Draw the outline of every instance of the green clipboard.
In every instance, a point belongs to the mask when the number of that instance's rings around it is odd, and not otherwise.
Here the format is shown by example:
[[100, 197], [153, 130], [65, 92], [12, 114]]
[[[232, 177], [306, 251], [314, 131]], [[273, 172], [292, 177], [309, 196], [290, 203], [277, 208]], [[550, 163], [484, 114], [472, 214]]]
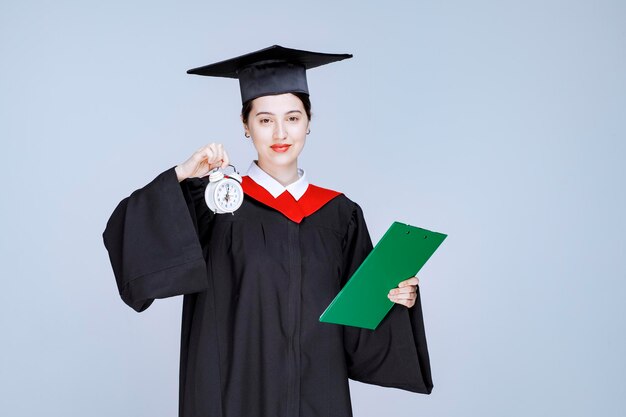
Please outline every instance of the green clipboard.
[[387, 297], [388, 292], [402, 281], [416, 275], [422, 267], [445, 239], [447, 235], [412, 226], [398, 222], [394, 222], [374, 248], [318, 319], [322, 322], [355, 326], [374, 330], [394, 305]]

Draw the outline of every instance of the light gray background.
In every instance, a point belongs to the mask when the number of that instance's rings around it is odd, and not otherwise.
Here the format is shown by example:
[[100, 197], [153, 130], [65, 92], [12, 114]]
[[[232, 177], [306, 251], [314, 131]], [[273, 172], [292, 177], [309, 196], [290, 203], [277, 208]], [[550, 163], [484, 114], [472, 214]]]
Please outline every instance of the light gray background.
[[0, 414], [4, 416], [175, 416], [177, 409], [181, 297], [158, 301], [140, 315], [121, 303], [100, 234], [118, 201], [166, 169], [186, 159], [197, 147], [212, 141], [223, 142], [241, 171], [255, 155], [241, 128], [239, 92], [236, 81], [185, 75], [190, 68], [276, 44], [303, 49], [355, 54], [353, 59], [308, 72], [314, 115], [311, 134], [300, 162], [314, 183], [339, 190], [362, 205], [374, 242], [394, 219], [450, 234], [448, 239], [419, 274], [435, 387], [429, 396], [351, 382], [354, 416], [626, 416], [625, 235], [626, 5], [619, 1], [322, 1], [278, 2], [1, 0], [0, 9], [0, 125], [2, 176], [0, 331]]

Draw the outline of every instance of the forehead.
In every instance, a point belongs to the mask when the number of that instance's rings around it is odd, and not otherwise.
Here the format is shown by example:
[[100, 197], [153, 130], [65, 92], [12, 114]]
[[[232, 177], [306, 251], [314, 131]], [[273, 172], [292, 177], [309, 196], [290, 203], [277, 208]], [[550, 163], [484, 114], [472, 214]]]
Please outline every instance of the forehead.
[[252, 107], [253, 112], [268, 112], [276, 114], [290, 112], [288, 111], [299, 110], [304, 112], [304, 108], [301, 100], [296, 96], [290, 93], [262, 96], [253, 100]]

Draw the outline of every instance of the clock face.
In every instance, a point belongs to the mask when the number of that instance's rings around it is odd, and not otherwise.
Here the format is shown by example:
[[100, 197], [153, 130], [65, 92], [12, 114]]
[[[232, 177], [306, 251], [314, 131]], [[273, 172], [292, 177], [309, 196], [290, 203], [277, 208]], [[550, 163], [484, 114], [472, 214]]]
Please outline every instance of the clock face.
[[220, 181], [215, 190], [215, 202], [219, 209], [225, 212], [233, 212], [241, 206], [243, 199], [243, 194], [241, 186], [237, 181], [231, 179]]

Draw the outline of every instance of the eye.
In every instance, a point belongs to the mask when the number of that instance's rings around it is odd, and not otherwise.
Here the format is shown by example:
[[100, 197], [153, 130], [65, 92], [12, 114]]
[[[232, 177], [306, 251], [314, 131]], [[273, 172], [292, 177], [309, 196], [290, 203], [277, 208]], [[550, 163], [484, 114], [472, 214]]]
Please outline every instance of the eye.
[[287, 121], [296, 122], [300, 119], [299, 118], [298, 116], [289, 116]]
[[263, 118], [258, 121], [262, 124], [266, 124], [270, 122], [271, 120], [268, 118]]

